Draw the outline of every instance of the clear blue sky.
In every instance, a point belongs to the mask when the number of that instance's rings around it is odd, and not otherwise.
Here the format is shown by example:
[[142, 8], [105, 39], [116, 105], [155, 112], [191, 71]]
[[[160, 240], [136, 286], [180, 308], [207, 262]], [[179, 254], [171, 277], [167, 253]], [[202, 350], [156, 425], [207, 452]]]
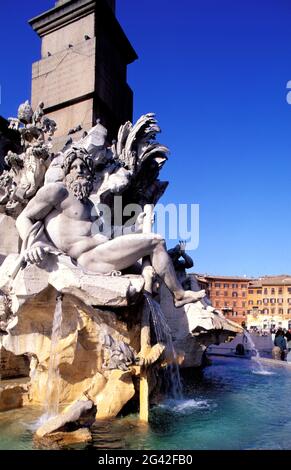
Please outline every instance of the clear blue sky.
[[[134, 92], [134, 118], [147, 112], [155, 112], [163, 131], [159, 140], [171, 148], [170, 158], [161, 176], [171, 182], [162, 202], [191, 203], [200, 204], [200, 243], [198, 248], [190, 253], [195, 258], [195, 271], [231, 275], [250, 275], [291, 273], [291, 106], [286, 103], [286, 84], [291, 78], [291, 0], [285, 0], [181, 0], [117, 0], [117, 16], [139, 56], [139, 60], [129, 67], [128, 81]], [[25, 21], [55, 4], [53, 0], [10, 1], [1, 3], [0, 56], [0, 78], [2, 93], [0, 114], [6, 117], [15, 114], [18, 104], [30, 96], [31, 63], [39, 58], [40, 41]]]

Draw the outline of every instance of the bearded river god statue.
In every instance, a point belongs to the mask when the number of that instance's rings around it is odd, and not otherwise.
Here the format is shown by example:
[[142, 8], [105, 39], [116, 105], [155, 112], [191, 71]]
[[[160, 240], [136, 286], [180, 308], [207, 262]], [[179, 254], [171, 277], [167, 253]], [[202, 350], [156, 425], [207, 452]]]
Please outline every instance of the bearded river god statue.
[[184, 291], [176, 276], [174, 268], [166, 250], [163, 238], [159, 235], [152, 233], [142, 234], [141, 216], [134, 227], [129, 227], [131, 233], [122, 235], [111, 240], [101, 232], [92, 236], [92, 225], [98, 216], [94, 216], [94, 206], [89, 197], [93, 188], [94, 169], [93, 160], [84, 148], [69, 150], [64, 159], [65, 179], [62, 183], [58, 182], [48, 184], [39, 190], [36, 196], [30, 201], [17, 220], [17, 227], [23, 241], [26, 242], [35, 222], [41, 221], [44, 226], [41, 239], [32, 243], [25, 253], [25, 261], [38, 264], [42, 262], [51, 244], [57, 250], [75, 260], [81, 269], [93, 273], [106, 274], [115, 271], [121, 271], [133, 265], [141, 258], [149, 256], [153, 267], [158, 276], [162, 279], [173, 294], [176, 308], [188, 303], [194, 302], [205, 296], [205, 292]]
[[[21, 253], [8, 255], [0, 269], [0, 286], [3, 303], [10, 308], [0, 326], [6, 333], [2, 338], [2, 346], [16, 355], [28, 355], [30, 359], [30, 381], [28, 393], [28, 402], [45, 405], [50, 415], [55, 415], [37, 433], [41, 437], [51, 433], [70, 421], [78, 421], [79, 416], [90, 409], [97, 419], [115, 417], [129, 401], [134, 406], [138, 390], [143, 419], [147, 419], [148, 399], [155, 400], [160, 390], [162, 377], [159, 371], [171, 361], [185, 362], [186, 366], [197, 365], [208, 343], [223, 341], [241, 330], [237, 325], [227, 320], [204, 301], [205, 290], [185, 290], [178, 280], [162, 236], [152, 233], [152, 210], [168, 185], [158, 179], [159, 172], [166, 160], [168, 149], [155, 141], [156, 135], [160, 130], [152, 113], [141, 117], [134, 126], [129, 122], [120, 128], [117, 140], [110, 147], [106, 142], [106, 131], [99, 121], [80, 141], [68, 143], [61, 153], [52, 155], [47, 144], [45, 172], [36, 180], [38, 187], [21, 199], [21, 212], [13, 213], [22, 242]], [[160, 293], [160, 304], [171, 292], [173, 309], [177, 318], [175, 325], [180, 330], [178, 351], [174, 351], [170, 330], [166, 324], [159, 304], [153, 300], [152, 285], [156, 278], [163, 287]], [[43, 144], [44, 127], [43, 104], [36, 113], [31, 112], [23, 131], [29, 141], [26, 147], [25, 156], [34, 141], [33, 132]], [[56, 407], [67, 403], [71, 406], [59, 415]], [[11, 185], [17, 186], [10, 172]], [[126, 220], [121, 219], [123, 214], [128, 214]]]

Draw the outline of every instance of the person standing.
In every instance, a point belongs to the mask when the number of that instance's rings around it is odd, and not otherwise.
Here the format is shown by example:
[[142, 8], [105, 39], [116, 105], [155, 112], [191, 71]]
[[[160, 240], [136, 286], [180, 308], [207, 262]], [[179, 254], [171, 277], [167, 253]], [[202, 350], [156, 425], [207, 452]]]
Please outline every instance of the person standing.
[[279, 328], [276, 333], [274, 343], [275, 346], [280, 348], [281, 354], [281, 360], [285, 361], [285, 354], [287, 349], [287, 345], [283, 330], [280, 328]]

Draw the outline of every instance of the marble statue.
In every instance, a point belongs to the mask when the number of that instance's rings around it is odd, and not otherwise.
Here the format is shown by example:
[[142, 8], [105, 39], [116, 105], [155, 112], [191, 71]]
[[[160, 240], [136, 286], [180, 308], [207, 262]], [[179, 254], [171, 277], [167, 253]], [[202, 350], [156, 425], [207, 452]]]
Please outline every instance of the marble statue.
[[186, 288], [191, 289], [191, 283], [187, 277], [186, 269], [190, 269], [195, 265], [192, 259], [186, 252], [186, 241], [181, 241], [173, 248], [168, 250], [168, 253], [171, 259], [178, 278], [183, 287]]
[[109, 350], [109, 358], [107, 362], [102, 366], [104, 369], [111, 370], [117, 369], [125, 371], [129, 371], [129, 366], [134, 365], [136, 361], [136, 357], [132, 348], [122, 341], [117, 341], [113, 339], [110, 335], [105, 335], [105, 336], [102, 342], [103, 347]]
[[34, 112], [28, 101], [19, 106], [17, 118], [9, 118], [10, 128], [16, 130], [21, 136], [22, 153], [18, 154], [9, 151], [5, 158], [5, 162], [9, 169], [4, 171], [0, 178], [0, 212], [16, 218], [42, 185], [44, 181], [44, 177], [52, 158], [50, 151], [52, 137], [56, 129], [56, 123], [52, 120], [44, 116], [44, 103], [40, 103]]
[[[168, 250], [168, 253], [173, 263], [174, 268], [178, 279], [184, 289], [189, 289], [198, 292], [200, 288], [198, 281], [194, 273], [192, 273], [189, 276], [186, 271], [187, 269], [191, 269], [194, 265], [193, 259], [186, 253], [186, 247], [187, 243], [184, 241], [180, 241], [174, 248]], [[207, 296], [203, 296], [205, 297], [200, 299], [200, 303], [202, 304], [203, 308], [207, 308], [210, 312], [211, 311], [215, 312], [215, 309], [211, 306], [211, 302]]]
[[48, 252], [46, 248], [51, 246], [75, 260], [80, 268], [86, 271], [105, 274], [115, 271], [121, 271], [133, 265], [141, 258], [149, 256], [154, 270], [162, 279], [173, 294], [176, 308], [198, 300], [206, 295], [204, 290], [197, 292], [185, 291], [176, 276], [173, 265], [167, 253], [164, 240], [161, 236], [153, 233], [149, 234], [142, 234], [142, 218], [144, 214], [140, 214], [135, 226], [129, 228], [131, 233], [111, 239], [101, 233], [92, 235], [93, 230], [92, 225], [98, 216], [94, 211], [94, 206], [89, 197], [93, 188], [93, 160], [85, 149], [75, 147], [66, 153], [63, 165], [65, 173], [65, 182], [50, 183], [41, 188], [35, 197], [31, 199], [17, 220], [17, 228], [24, 243], [29, 238], [35, 223], [41, 221], [44, 227], [42, 238], [36, 237], [36, 241], [31, 243], [25, 254], [25, 261], [32, 263], [42, 263]]

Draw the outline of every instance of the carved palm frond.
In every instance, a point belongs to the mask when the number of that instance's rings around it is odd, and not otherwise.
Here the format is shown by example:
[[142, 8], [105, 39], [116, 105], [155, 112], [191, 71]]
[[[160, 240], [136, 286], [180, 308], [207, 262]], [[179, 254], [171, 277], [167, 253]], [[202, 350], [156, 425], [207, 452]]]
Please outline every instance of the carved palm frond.
[[158, 180], [160, 170], [168, 158], [166, 154], [170, 151], [166, 146], [162, 145], [156, 141], [156, 134], [161, 132], [154, 114], [149, 113], [140, 117], [137, 122], [133, 125], [129, 122], [120, 127], [115, 148], [116, 149], [115, 158], [128, 170], [131, 175], [123, 192], [124, 200], [144, 205], [148, 203], [155, 204], [161, 196], [167, 187], [167, 183]]
[[153, 113], [149, 113], [140, 117], [138, 121], [133, 125], [129, 122], [120, 127], [118, 135], [117, 146], [117, 155], [122, 164], [128, 168], [133, 174], [138, 172], [148, 158], [155, 158], [161, 167], [167, 159], [166, 153], [168, 152], [168, 148], [155, 142], [156, 134], [160, 132], [160, 128]]

